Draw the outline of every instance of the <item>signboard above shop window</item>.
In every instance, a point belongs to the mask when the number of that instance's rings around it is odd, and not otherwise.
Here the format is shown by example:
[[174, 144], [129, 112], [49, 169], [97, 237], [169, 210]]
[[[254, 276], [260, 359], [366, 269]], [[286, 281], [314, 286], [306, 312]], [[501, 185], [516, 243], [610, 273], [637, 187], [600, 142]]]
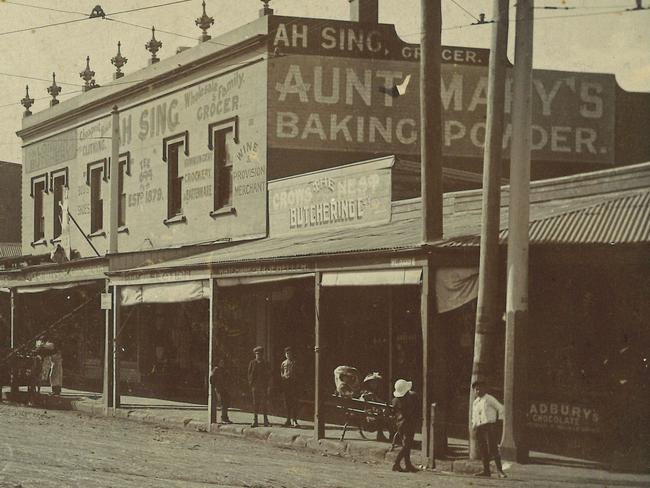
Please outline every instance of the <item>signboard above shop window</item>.
[[395, 161], [393, 156], [365, 162], [352, 164], [269, 182], [269, 218], [271, 235], [320, 231], [350, 227], [387, 224], [391, 217], [391, 170]]

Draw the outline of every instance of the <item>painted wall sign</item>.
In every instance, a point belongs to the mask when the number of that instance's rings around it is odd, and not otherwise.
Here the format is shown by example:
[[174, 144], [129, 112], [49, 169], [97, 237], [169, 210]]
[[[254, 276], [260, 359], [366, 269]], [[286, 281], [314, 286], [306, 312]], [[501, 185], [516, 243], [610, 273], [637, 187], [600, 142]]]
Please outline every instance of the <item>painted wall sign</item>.
[[[406, 49], [416, 52], [417, 45], [404, 44], [389, 26], [364, 27], [343, 22], [322, 24], [303, 21], [286, 25], [280, 21], [272, 44], [282, 53], [286, 50], [293, 55], [274, 58], [269, 65], [268, 104], [269, 143], [272, 148], [327, 150], [419, 155], [419, 71], [418, 56], [397, 55]], [[532, 143], [534, 160], [614, 163], [614, 121], [615, 80], [613, 75], [535, 70], [533, 86], [533, 112]], [[484, 143], [487, 96], [487, 54], [482, 50], [464, 50], [447, 47], [441, 52], [443, 57], [441, 94], [443, 107], [443, 153], [450, 156], [481, 157]], [[512, 130], [509, 113], [512, 94], [512, 75], [509, 69], [506, 93], [506, 123], [503, 147], [509, 147]], [[395, 85], [403, 85], [405, 93], [395, 97], [390, 89]]]
[[391, 169], [394, 158], [385, 158], [377, 161], [350, 165], [271, 182], [269, 186], [269, 209], [270, 233], [274, 235], [355, 226], [384, 224], [390, 222], [391, 212]]
[[[259, 107], [265, 107], [267, 67], [264, 62], [252, 62], [208, 80], [199, 81], [193, 73], [186, 77], [187, 87], [166, 94], [159, 88], [142, 95], [138, 100], [128, 99], [131, 107], [120, 111], [120, 152], [129, 154], [130, 162], [123, 180], [125, 232], [120, 232], [118, 248], [122, 252], [221, 240], [237, 240], [266, 235], [266, 112]], [[92, 121], [77, 120], [78, 127], [25, 147], [25, 174], [68, 168], [71, 200], [70, 209], [86, 235], [90, 233], [91, 204], [89, 184], [85, 172], [88, 164], [111, 156], [111, 140], [112, 126], [110, 113], [91, 114]], [[225, 135], [226, 156], [232, 176], [232, 185], [222, 184], [222, 189], [231, 188], [231, 196], [228, 200], [229, 212], [214, 213], [215, 207], [215, 155], [211, 139], [222, 120], [232, 127]], [[163, 139], [188, 133], [188, 137], [181, 140], [188, 146], [179, 151], [177, 176], [181, 186], [180, 210], [184, 218], [179, 225], [167, 225], [169, 188], [169, 164], [163, 157]], [[23, 178], [23, 228], [33, 228], [33, 201], [25, 184], [31, 178]], [[107, 232], [110, 203], [109, 180], [100, 182], [98, 196], [103, 208], [103, 232]], [[83, 236], [75, 229], [72, 235], [72, 246], [84, 256], [95, 254]], [[52, 218], [46, 217], [54, 206], [52, 194], [46, 194], [44, 198], [46, 239], [53, 238]], [[95, 232], [91, 240], [100, 253], [104, 252], [107, 242], [102, 232]], [[30, 231], [23, 234], [23, 249], [26, 253], [43, 252], [43, 248], [34, 250], [29, 244], [33, 239]]]
[[592, 407], [588, 407], [567, 403], [555, 402], [537, 401], [530, 404], [527, 416], [527, 423], [529, 427], [543, 429], [566, 431], [571, 431], [585, 433], [596, 433], [601, 431], [601, 420], [598, 411]]
[[[356, 22], [307, 19], [284, 18], [279, 16], [272, 16], [269, 27], [272, 51], [278, 50], [281, 54], [305, 54], [344, 57], [361, 57], [370, 59], [399, 60], [409, 60], [418, 61], [420, 56], [420, 45], [406, 43], [399, 38], [392, 24], [362, 25]], [[489, 49], [444, 46], [441, 52], [441, 61], [445, 63], [483, 65], [487, 66], [489, 61]]]

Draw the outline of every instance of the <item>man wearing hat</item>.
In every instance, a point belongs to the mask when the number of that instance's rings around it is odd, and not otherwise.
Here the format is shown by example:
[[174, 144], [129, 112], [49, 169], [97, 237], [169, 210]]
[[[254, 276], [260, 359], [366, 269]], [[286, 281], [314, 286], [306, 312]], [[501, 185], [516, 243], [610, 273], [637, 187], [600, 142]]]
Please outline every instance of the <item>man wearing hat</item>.
[[[402, 472], [416, 472], [420, 470], [411, 463], [410, 456], [413, 440], [419, 417], [419, 402], [415, 393], [411, 390], [413, 382], [399, 379], [395, 382], [392, 405], [396, 419], [397, 432], [400, 434], [402, 445], [393, 465], [392, 470]], [[405, 468], [400, 467], [402, 458], [405, 462]]]
[[258, 427], [258, 414], [260, 410], [263, 412], [264, 426], [269, 426], [267, 411], [267, 400], [270, 375], [270, 371], [268, 363], [263, 358], [264, 347], [260, 346], [256, 346], [253, 350], [255, 358], [249, 362], [248, 371], [248, 382], [251, 390], [254, 408], [254, 419], [250, 427]]
[[280, 372], [281, 381], [287, 413], [287, 418], [284, 427], [299, 427], [297, 419], [298, 404], [297, 399], [298, 394], [297, 371], [296, 363], [293, 357], [292, 347], [288, 346], [284, 349], [285, 355], [285, 360], [281, 363]]

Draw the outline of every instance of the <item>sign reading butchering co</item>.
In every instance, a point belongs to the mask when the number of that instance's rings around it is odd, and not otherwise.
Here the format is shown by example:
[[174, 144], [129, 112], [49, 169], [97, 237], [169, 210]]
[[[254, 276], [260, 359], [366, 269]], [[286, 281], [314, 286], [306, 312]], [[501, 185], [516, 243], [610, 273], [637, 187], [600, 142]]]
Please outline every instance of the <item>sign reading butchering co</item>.
[[391, 170], [395, 158], [389, 157], [373, 161], [349, 165], [270, 182], [269, 187], [269, 207], [270, 233], [274, 235], [331, 229], [350, 226], [377, 225], [389, 223], [391, 215]]

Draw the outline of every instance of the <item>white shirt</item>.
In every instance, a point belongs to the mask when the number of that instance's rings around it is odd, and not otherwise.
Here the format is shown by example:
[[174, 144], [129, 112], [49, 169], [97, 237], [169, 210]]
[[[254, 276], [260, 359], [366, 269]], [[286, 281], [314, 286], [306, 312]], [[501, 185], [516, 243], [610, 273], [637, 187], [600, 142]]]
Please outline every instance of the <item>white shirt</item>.
[[473, 403], [472, 410], [472, 425], [474, 428], [489, 423], [493, 423], [500, 419], [504, 419], [504, 408], [502, 404], [492, 396], [488, 394], [485, 394], [481, 397], [476, 397]]

